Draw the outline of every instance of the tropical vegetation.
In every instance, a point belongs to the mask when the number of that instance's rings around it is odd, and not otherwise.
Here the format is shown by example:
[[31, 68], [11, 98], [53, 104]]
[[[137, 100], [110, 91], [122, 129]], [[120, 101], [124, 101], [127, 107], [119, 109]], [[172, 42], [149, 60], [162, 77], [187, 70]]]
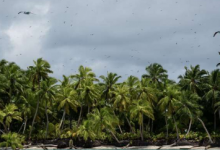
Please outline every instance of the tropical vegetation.
[[0, 61], [0, 139], [0, 146], [16, 148], [21, 148], [24, 141], [30, 140], [66, 138], [74, 139], [79, 138], [86, 140], [106, 140], [119, 142], [124, 139], [138, 139], [143, 141], [148, 139], [163, 138], [165, 139], [174, 138], [178, 140], [182, 138], [190, 139], [191, 138], [196, 139], [207, 138], [212, 143], [214, 138], [218, 137], [220, 130], [220, 73], [219, 69], [208, 72], [207, 70], [201, 69], [199, 65], [187, 67], [185, 67], [185, 73], [177, 78], [180, 80], [176, 82], [169, 79], [167, 71], [159, 64], [155, 63], [146, 67], [146, 73], [140, 78], [133, 76], [129, 76], [124, 82], [119, 74], [110, 72], [98, 78], [91, 68], [80, 66], [77, 74], [63, 75], [63, 79], [60, 80], [53, 77], [50, 65], [46, 60], [40, 58], [35, 61], [33, 66], [29, 66], [26, 70], [20, 68], [17, 64], [3, 60]]

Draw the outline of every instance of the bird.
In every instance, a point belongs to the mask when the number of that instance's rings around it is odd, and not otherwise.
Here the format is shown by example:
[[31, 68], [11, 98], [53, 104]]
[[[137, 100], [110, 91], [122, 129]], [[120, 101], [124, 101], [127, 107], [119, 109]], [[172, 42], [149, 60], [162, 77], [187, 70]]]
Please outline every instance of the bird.
[[220, 33], [220, 31], [218, 31], [214, 33], [213, 37], [216, 37], [214, 36], [218, 33]]
[[35, 14], [33, 13], [24, 11], [21, 11], [17, 13], [20, 14], [22, 13], [26, 15]]

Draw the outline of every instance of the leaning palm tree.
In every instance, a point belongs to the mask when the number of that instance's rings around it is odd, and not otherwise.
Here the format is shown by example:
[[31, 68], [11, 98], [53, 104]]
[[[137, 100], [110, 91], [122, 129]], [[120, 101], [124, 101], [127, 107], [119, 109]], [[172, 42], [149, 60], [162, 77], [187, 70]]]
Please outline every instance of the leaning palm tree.
[[141, 99], [137, 101], [134, 101], [130, 108], [131, 118], [135, 118], [136, 117], [138, 118], [138, 122], [140, 127], [140, 132], [141, 140], [143, 141], [144, 139], [143, 134], [144, 130], [143, 119], [144, 115], [153, 120], [154, 120], [154, 114], [152, 106], [148, 101], [143, 101], [145, 100]]
[[[30, 66], [28, 69], [31, 81], [32, 81], [33, 86], [33, 90], [35, 90], [35, 84], [38, 84], [38, 90], [42, 89], [41, 88], [41, 81], [43, 81], [49, 78], [48, 75], [49, 73], [53, 73], [50, 69], [50, 64], [46, 61], [41, 58], [40, 58], [38, 59], [36, 60], [38, 61], [34, 61], [35, 66]], [[32, 132], [36, 117], [38, 113], [39, 105], [41, 97], [41, 95], [38, 95], [38, 99], [36, 108], [35, 115], [34, 115], [31, 128], [30, 127], [29, 139], [31, 139], [31, 136]]]
[[195, 120], [198, 120], [202, 125], [208, 136], [210, 142], [213, 143], [212, 139], [205, 125], [205, 124], [200, 117], [202, 116], [202, 112], [201, 109], [203, 108], [200, 104], [199, 106], [198, 100], [200, 100], [200, 96], [199, 98], [198, 95], [194, 93], [193, 94], [187, 93], [186, 95], [186, 93], [182, 95], [182, 97], [180, 101], [178, 110], [176, 110], [176, 112], [182, 115], [186, 115], [190, 118], [190, 122], [189, 127], [187, 134], [189, 133], [191, 127], [191, 123]]

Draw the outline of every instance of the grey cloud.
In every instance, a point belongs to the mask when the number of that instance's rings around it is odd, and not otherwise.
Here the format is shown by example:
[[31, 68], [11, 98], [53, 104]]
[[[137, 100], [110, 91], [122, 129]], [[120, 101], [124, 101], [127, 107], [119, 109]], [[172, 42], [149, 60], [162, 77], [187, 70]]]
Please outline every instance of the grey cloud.
[[[45, 0], [34, 1], [22, 0], [14, 1], [10, 0], [1, 5], [0, 3], [0, 13], [5, 15], [0, 16], [0, 39], [0, 59], [5, 58], [15, 61], [23, 67], [32, 64], [32, 59], [36, 59], [42, 57], [50, 62], [54, 72], [53, 77], [61, 78], [62, 74], [69, 75], [75, 73], [80, 65], [91, 67], [98, 76], [111, 71], [123, 76], [123, 81], [129, 75], [135, 75], [139, 77], [145, 72], [145, 67], [152, 63], [156, 62], [162, 64], [164, 68], [168, 70], [170, 78], [176, 80], [179, 75], [184, 73], [184, 66], [200, 64], [202, 68], [212, 71], [219, 60], [218, 51], [220, 51], [220, 36], [212, 37], [212, 34], [220, 28], [220, 21], [218, 20], [220, 11], [218, 8], [220, 1], [216, 0], [211, 1], [199, 0], [177, 0], [179, 1], [151, 0], [147, 1], [143, 0], [129, 0], [125, 1], [119, 0], [114, 1], [106, 0], [99, 0], [95, 1], [87, 0], [82, 1], [78, 0], [53, 1]], [[25, 36], [29, 37], [25, 43], [22, 39], [20, 44], [26, 44], [26, 47], [19, 46], [19, 37], [12, 40], [10, 36], [14, 36], [14, 32], [19, 33], [19, 28], [22, 36], [26, 32]], [[17, 15], [17, 12], [22, 10], [35, 11], [36, 15], [31, 16]], [[18, 52], [24, 52], [24, 56], [20, 56], [19, 59], [13, 56]], [[6, 32], [11, 31], [12, 35], [8, 36]], [[32, 26], [32, 30], [24, 29]], [[22, 51], [22, 47], [27, 49]], [[12, 28], [18, 26], [18, 28]]]

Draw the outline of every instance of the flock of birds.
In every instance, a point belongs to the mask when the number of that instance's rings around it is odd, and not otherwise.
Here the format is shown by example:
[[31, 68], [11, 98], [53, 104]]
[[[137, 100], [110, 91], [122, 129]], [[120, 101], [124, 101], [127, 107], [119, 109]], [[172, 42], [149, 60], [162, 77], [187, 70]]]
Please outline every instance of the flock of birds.
[[[141, 55], [139, 51], [137, 50], [132, 49], [131, 52], [124, 54], [127, 55], [130, 60], [140, 61], [141, 59]], [[36, 14], [29, 11], [21, 11], [17, 13], [19, 14], [28, 15], [36, 15]], [[113, 55], [109, 54], [103, 56], [103, 59], [107, 60], [112, 59], [112, 62], [114, 58], [115, 59]], [[92, 64], [90, 63], [96, 61], [96, 59], [95, 58], [91, 58], [91, 59], [86, 60], [85, 59], [83, 63], [88, 64]], [[188, 63], [191, 61], [187, 60], [184, 60], [180, 58], [177, 59], [179, 59], [181, 63]], [[135, 70], [131, 68], [132, 69], [127, 69], [131, 72], [134, 72], [138, 73], [140, 72], [139, 68], [138, 70]], [[140, 31], [137, 32], [137, 36], [141, 35], [144, 29], [141, 28]], [[214, 37], [218, 34], [220, 34], [220, 31], [218, 31], [214, 33], [213, 37]], [[90, 33], [89, 35], [94, 37], [95, 35], [96, 37], [96, 33]], [[66, 20], [61, 22], [64, 24], [68, 24], [68, 21]], [[193, 31], [192, 31], [193, 29], [190, 30], [194, 33], [192, 34], [196, 35], [199, 32]], [[73, 59], [75, 58], [68, 58], [70, 59], [65, 59], [71, 61], [77, 61]], [[61, 65], [63, 68], [68, 66], [69, 68], [69, 65], [63, 64]], [[108, 68], [109, 67], [105, 64], [103, 64], [104, 68]], [[179, 44], [180, 43], [176, 42], [173, 44], [178, 46]], [[164, 54], [160, 56], [164, 56], [163, 57], [170, 55], [168, 54]], [[148, 64], [155, 63], [153, 62], [147, 61]], [[17, 54], [16, 56], [20, 56], [23, 54], [19, 53], [21, 54]], [[177, 31], [174, 31], [173, 34], [176, 34]], [[174, 17], [175, 21], [178, 21], [177, 17], [176, 20]], [[148, 7], [148, 9], [151, 9], [151, 7]], [[132, 15], [135, 15], [135, 13], [132, 13]], [[162, 39], [162, 37], [159, 37], [159, 39]], [[197, 47], [200, 47], [200, 45], [197, 45]], [[95, 51], [96, 49], [97, 48], [92, 49]], [[137, 52], [139, 56], [137, 58]], [[71, 69], [72, 71], [76, 69]], [[164, 10], [160, 10], [161, 12]], [[74, 14], [77, 15], [77, 14], [78, 13]], [[126, 22], [128, 22], [127, 19]], [[183, 37], [182, 40], [184, 40]], [[194, 46], [190, 47], [193, 48], [193, 47]], [[53, 60], [52, 60], [53, 62], [55, 61]], [[119, 66], [120, 65], [116, 66], [119, 67]], [[118, 2], [117, 0], [115, 1]], [[70, 7], [65, 7], [68, 8]], [[197, 15], [196, 13], [195, 16]], [[190, 20], [193, 21], [195, 20]], [[66, 63], [68, 64], [67, 61]], [[176, 72], [171, 72], [174, 73]], [[129, 74], [124, 74], [127, 75]], [[201, 25], [200, 23], [199, 25]], [[56, 32], [55, 30], [54, 32]], [[209, 59], [208, 57], [207, 59]], [[65, 12], [66, 14], [66, 11]], [[72, 27], [72, 24], [71, 25]], [[31, 29], [31, 26], [30, 27]], [[220, 55], [220, 52], [219, 53]]]
[[28, 11], [21, 11], [19, 12], [18, 13], [18, 14], [22, 14], [21, 13], [26, 15], [35, 14]]

